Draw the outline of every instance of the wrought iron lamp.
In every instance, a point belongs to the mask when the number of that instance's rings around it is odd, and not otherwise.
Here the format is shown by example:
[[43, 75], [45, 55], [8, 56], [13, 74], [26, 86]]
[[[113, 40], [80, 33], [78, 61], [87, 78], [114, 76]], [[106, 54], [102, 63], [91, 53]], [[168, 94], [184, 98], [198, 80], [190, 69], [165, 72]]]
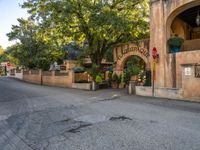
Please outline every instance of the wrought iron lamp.
[[197, 26], [200, 26], [200, 18], [199, 9], [198, 12], [196, 19], [196, 22]]

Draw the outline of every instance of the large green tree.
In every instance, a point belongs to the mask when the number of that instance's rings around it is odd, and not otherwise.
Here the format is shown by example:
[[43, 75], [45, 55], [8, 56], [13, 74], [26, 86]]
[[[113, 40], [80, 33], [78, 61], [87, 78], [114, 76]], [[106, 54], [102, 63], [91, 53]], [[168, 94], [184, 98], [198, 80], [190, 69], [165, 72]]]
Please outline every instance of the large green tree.
[[0, 62], [10, 62], [17, 65], [19, 61], [18, 60], [14, 55], [14, 52], [12, 48], [11, 50], [9, 46], [6, 50], [4, 50], [0, 48]]
[[51, 63], [60, 59], [64, 57], [64, 52], [56, 46], [55, 47], [54, 42], [51, 42], [50, 38], [44, 34], [40, 31], [40, 27], [30, 18], [27, 20], [20, 18], [19, 20], [18, 18], [19, 25], [13, 25], [12, 27], [12, 31], [6, 35], [9, 37], [9, 40], [18, 40], [19, 42], [11, 47], [9, 49], [13, 52], [12, 54], [17, 58], [18, 58], [20, 64], [28, 68], [32, 69], [39, 68], [44, 70], [48, 70], [50, 66]]
[[56, 40], [58, 44], [64, 44], [72, 42], [77, 42], [83, 48], [82, 53], [83, 56], [89, 56], [93, 64], [100, 66], [102, 60], [107, 50], [108, 50], [118, 43], [135, 40], [148, 37], [149, 26], [148, 21], [148, 0], [29, 0], [23, 4], [22, 7], [27, 9], [30, 14], [30, 18], [34, 20], [39, 25], [40, 29], [44, 31], [48, 31], [49, 35], [52, 39]]

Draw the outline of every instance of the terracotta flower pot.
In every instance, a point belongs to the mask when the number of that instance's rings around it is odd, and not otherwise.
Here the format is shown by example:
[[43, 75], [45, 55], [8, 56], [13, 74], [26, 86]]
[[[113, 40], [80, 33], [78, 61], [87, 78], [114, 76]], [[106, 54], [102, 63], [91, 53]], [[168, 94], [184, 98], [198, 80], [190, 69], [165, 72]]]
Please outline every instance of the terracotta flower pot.
[[125, 84], [124, 83], [120, 83], [119, 86], [120, 90], [121, 89], [125, 87]]
[[119, 83], [112, 83], [111, 86], [113, 89], [117, 89], [119, 85], [117, 84]]
[[132, 77], [131, 75], [131, 81], [137, 81], [138, 78], [137, 75], [133, 75]]

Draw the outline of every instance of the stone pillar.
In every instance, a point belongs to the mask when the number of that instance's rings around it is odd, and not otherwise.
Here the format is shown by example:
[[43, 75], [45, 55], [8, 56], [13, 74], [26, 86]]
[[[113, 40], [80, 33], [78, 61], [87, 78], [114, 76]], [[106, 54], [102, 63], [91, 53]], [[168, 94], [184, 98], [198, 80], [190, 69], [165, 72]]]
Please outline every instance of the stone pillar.
[[137, 81], [129, 81], [128, 94], [135, 94], [136, 92], [136, 85]]
[[[150, 55], [152, 54], [152, 51], [153, 47], [156, 47], [157, 51], [158, 52], [160, 57], [159, 61], [160, 62], [156, 64], [156, 77], [155, 86], [158, 87], [165, 87], [165, 65], [166, 47], [166, 37], [165, 24], [165, 20], [164, 7], [163, 0], [159, 0], [155, 1], [152, 1], [150, 5], [150, 21], [151, 19], [150, 28]], [[149, 57], [151, 57], [150, 59], [152, 63], [152, 56]], [[152, 64], [151, 62], [150, 64]], [[152, 65], [151, 66], [152, 68]]]

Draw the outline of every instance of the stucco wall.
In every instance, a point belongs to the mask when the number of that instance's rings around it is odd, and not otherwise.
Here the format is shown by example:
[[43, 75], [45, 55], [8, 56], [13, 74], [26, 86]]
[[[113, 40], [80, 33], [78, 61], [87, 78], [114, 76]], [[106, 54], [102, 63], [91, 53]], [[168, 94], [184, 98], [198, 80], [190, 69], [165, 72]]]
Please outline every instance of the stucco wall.
[[[183, 83], [182, 87], [183, 85], [183, 92], [184, 90], [183, 96], [186, 98], [190, 98], [195, 99], [200, 101], [200, 78], [195, 78], [195, 66], [193, 65], [185, 65], [187, 66], [182, 66], [182, 71]], [[191, 75], [185, 75], [185, 68], [189, 68], [187, 67], [191, 68]]]
[[39, 84], [41, 84], [41, 76], [39, 75], [23, 75], [23, 80], [29, 82]]
[[54, 76], [56, 75], [48, 76], [42, 76], [42, 81], [43, 85], [55, 86], [62, 87], [72, 87], [73, 77], [73, 72], [69, 72], [68, 76]]
[[36, 73], [32, 74], [31, 71], [27, 71], [23, 72], [23, 80], [29, 82], [37, 84], [41, 84], [42, 79], [41, 76], [42, 72], [40, 71], [42, 70], [38, 71], [38, 73]]
[[86, 90], [91, 90], [91, 83], [73, 83], [72, 86], [72, 88]]
[[[155, 91], [154, 95], [155, 97], [159, 97], [173, 99], [180, 99], [184, 98], [182, 96], [183, 91], [181, 89], [169, 88], [155, 88], [155, 90], [153, 91]], [[152, 87], [136, 86], [136, 93], [137, 95], [146, 96], [152, 96]]]
[[[170, 28], [173, 21], [177, 15], [186, 10], [197, 5], [200, 5], [200, 1], [198, 0], [166, 0], [168, 1], [160, 0], [153, 0], [151, 1], [150, 10], [150, 21], [151, 19], [150, 26], [150, 50], [152, 50], [154, 46], [155, 47], [156, 47], [160, 56], [160, 62], [156, 64], [157, 68], [156, 75], [157, 78], [155, 84], [156, 87], [172, 87], [173, 84], [171, 68], [171, 56], [168, 54], [167, 41], [170, 36], [171, 29]], [[188, 60], [190, 60], [198, 62], [198, 59], [188, 57], [187, 61]], [[188, 56], [183, 56], [186, 57]]]
[[[176, 83], [178, 88], [182, 88], [182, 82], [184, 82], [184, 79], [182, 79], [182, 66], [180, 65], [187, 64], [200, 64], [200, 50], [196, 51], [192, 51], [188, 52], [189, 51], [178, 53], [176, 55], [176, 64], [177, 62], [176, 68], [177, 72], [175, 73], [177, 73], [176, 78], [178, 79]], [[188, 92], [193, 92], [193, 90], [188, 88]], [[200, 90], [200, 86], [199, 84], [199, 88]]]
[[31, 74], [31, 71], [28, 72], [30, 73], [24, 73], [23, 78], [23, 80], [29, 82], [37, 84], [47, 85], [51, 86], [66, 87], [72, 87], [72, 83], [74, 82], [74, 75], [73, 71], [71, 71], [67, 74], [69, 75], [61, 75], [57, 76], [56, 77], [55, 72], [49, 72], [48, 76], [46, 71], [46, 75], [42, 74], [41, 70], [38, 74]]
[[186, 23], [179, 19], [180, 18], [175, 18], [175, 19], [172, 24], [171, 29], [171, 35], [173, 35], [177, 34], [178, 36], [184, 38], [182, 39], [186, 39], [186, 31], [187, 33], [186, 28]]

